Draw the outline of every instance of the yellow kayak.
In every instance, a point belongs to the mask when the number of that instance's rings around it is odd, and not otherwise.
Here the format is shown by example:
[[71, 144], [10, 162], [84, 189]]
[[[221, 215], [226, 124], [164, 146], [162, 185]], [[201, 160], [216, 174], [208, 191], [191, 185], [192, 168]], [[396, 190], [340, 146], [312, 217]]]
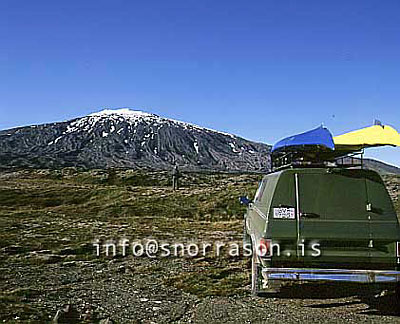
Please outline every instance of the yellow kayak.
[[372, 147], [387, 145], [394, 146], [400, 146], [400, 135], [393, 127], [385, 125], [375, 125], [347, 133], [334, 137], [333, 140], [335, 144], [335, 149], [341, 151], [352, 151], [361, 150], [365, 148]]

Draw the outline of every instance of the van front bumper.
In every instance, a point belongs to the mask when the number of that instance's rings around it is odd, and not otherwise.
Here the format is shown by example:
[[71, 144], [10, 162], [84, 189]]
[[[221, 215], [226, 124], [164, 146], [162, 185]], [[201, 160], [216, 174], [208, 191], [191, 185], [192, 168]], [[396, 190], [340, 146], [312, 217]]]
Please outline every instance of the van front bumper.
[[400, 281], [400, 271], [361, 270], [335, 269], [318, 269], [296, 268], [263, 268], [262, 271], [263, 278], [269, 280], [308, 281], [334, 281], [345, 282], [368, 283], [395, 283]]

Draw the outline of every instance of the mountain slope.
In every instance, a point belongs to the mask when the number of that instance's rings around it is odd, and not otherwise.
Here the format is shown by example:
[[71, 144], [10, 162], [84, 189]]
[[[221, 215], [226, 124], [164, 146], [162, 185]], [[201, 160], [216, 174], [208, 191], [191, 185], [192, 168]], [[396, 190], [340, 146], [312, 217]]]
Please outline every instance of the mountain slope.
[[363, 160], [363, 161], [366, 168], [371, 169], [383, 175], [391, 174], [395, 174], [399, 175], [400, 173], [400, 168], [380, 161], [368, 158], [367, 158]]
[[252, 142], [236, 136], [143, 112], [126, 109], [107, 110], [70, 121], [11, 129], [0, 131], [0, 167], [17, 167], [54, 168], [70, 166], [89, 168], [102, 168], [117, 167], [134, 168], [147, 167], [157, 169], [168, 169], [176, 162], [183, 168], [187, 170], [253, 171], [268, 171], [270, 166], [270, 145]]

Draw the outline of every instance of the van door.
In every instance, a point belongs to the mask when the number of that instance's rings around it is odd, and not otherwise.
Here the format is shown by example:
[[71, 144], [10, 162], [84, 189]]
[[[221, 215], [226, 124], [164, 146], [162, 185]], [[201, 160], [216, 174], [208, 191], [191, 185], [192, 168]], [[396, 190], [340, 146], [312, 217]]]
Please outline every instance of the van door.
[[295, 181], [297, 201], [298, 240], [299, 250], [298, 254], [303, 256], [304, 266], [309, 267], [341, 268], [364, 269], [369, 267], [369, 254], [368, 247], [369, 231], [368, 214], [366, 210], [367, 199], [365, 178], [359, 174], [359, 170], [325, 169], [318, 170], [306, 170], [295, 173]]
[[296, 205], [296, 200], [294, 178], [292, 170], [286, 170], [280, 174], [278, 180], [274, 186], [269, 189], [270, 194], [266, 203], [268, 211], [268, 225], [266, 229], [265, 236], [272, 239], [273, 243], [279, 244], [279, 252], [275, 249], [273, 249], [273, 256], [270, 264], [274, 267], [297, 267], [302, 266], [302, 260], [299, 260], [297, 254], [297, 223], [295, 215]]
[[267, 223], [267, 217], [265, 214], [264, 206], [262, 202], [263, 195], [265, 194], [265, 189], [270, 182], [268, 177], [264, 177], [260, 183], [255, 196], [253, 203], [250, 204], [248, 208], [246, 220], [246, 225], [249, 230], [249, 235], [253, 236], [254, 242], [258, 242], [258, 241], [262, 236], [265, 226], [266, 221]]
[[381, 178], [377, 173], [370, 171], [366, 171], [366, 177], [367, 191], [368, 201], [367, 208], [370, 227], [370, 237], [369, 246], [371, 261], [371, 267], [378, 269], [395, 269], [396, 263], [396, 242], [399, 241], [399, 226], [396, 213], [389, 195]]

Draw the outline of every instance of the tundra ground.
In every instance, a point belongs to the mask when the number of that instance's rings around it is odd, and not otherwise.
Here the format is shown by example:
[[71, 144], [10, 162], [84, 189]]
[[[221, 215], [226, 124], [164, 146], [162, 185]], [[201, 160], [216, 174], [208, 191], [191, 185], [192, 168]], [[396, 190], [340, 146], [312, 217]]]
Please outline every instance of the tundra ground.
[[[241, 243], [243, 208], [238, 202], [238, 196], [246, 194], [252, 197], [262, 176], [255, 174], [183, 174], [181, 190], [171, 191], [169, 175], [163, 172], [120, 171], [116, 172], [96, 171], [85, 172], [72, 169], [65, 169], [60, 171], [36, 170], [4, 171], [0, 173], [0, 320], [14, 322], [45, 322], [57, 317], [59, 322], [65, 322], [201, 323], [212, 322], [216, 323], [299, 322], [400, 322], [400, 306], [392, 291], [380, 291], [356, 285], [315, 285], [307, 284], [285, 287], [278, 296], [256, 297], [250, 295], [249, 259], [242, 256], [231, 256], [227, 253], [217, 256], [213, 253], [191, 257], [136, 257], [132, 255], [97, 256], [93, 243], [96, 239], [103, 242], [125, 238], [131, 241], [151, 238], [166, 242], [210, 242]], [[388, 175], [385, 180], [399, 212], [400, 178]]]

